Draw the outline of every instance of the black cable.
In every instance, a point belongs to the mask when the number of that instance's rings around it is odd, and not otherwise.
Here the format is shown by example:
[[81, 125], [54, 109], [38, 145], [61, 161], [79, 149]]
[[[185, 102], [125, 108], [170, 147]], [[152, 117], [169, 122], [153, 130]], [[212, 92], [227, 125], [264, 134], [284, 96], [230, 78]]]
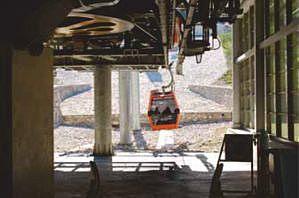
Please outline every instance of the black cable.
[[[215, 39], [213, 39], [213, 46], [212, 50], [215, 50], [220, 49], [221, 45], [221, 41], [218, 37]], [[218, 41], [218, 45], [215, 49], [214, 44], [214, 40], [217, 40]]]

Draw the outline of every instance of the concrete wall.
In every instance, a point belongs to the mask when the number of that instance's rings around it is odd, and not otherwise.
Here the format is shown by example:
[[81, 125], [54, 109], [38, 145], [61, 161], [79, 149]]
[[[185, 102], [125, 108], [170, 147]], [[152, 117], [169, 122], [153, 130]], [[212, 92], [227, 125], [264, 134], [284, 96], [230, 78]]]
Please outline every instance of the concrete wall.
[[199, 94], [203, 97], [216, 102], [220, 104], [224, 105], [230, 108], [232, 108], [233, 101], [232, 100], [232, 88], [229, 88], [217, 86], [204, 86], [194, 85], [190, 85], [188, 88], [193, 92]]
[[28, 197], [33, 198], [37, 197], [44, 198], [53, 198], [53, 186], [54, 182], [53, 173], [53, 72], [52, 66], [53, 64], [53, 57], [51, 49], [45, 49], [42, 55], [38, 57], [31, 57], [27, 52], [21, 51], [14, 51], [13, 56], [13, 85], [12, 89], [13, 101], [13, 171], [14, 198]]
[[[1, 103], [0, 116], [1, 131], [0, 139], [5, 138], [6, 143], [1, 146], [1, 153], [4, 153], [7, 157], [0, 156], [1, 164], [1, 172], [0, 179], [1, 183], [0, 194], [1, 198], [54, 198], [53, 149], [53, 86], [52, 65], [53, 63], [51, 50], [46, 49], [41, 56], [37, 57], [30, 56], [26, 51], [12, 50], [9, 46], [6, 50], [7, 54], [4, 58], [8, 61], [0, 61], [1, 73], [1, 78], [5, 77], [5, 81], [0, 81], [1, 100], [4, 98]], [[3, 167], [2, 163], [6, 164]]]
[[[231, 112], [203, 112], [199, 113], [197, 112], [191, 113], [193, 112], [189, 112], [187, 113], [183, 113], [182, 115], [181, 122], [205, 122], [226, 121], [231, 121], [232, 117]], [[94, 128], [94, 116], [92, 115], [64, 115], [63, 118], [63, 123], [64, 125], [85, 127]], [[142, 125], [148, 125], [149, 123], [148, 119], [147, 114], [141, 114], [140, 117], [140, 121]], [[118, 127], [119, 125], [119, 114], [113, 114], [112, 117], [112, 125]]]
[[83, 84], [79, 85], [73, 85], [59, 86], [55, 86], [54, 89], [54, 127], [56, 127], [63, 123], [63, 118], [62, 113], [60, 107], [61, 103], [66, 99], [70, 97], [83, 92], [91, 89], [91, 86], [88, 84]]

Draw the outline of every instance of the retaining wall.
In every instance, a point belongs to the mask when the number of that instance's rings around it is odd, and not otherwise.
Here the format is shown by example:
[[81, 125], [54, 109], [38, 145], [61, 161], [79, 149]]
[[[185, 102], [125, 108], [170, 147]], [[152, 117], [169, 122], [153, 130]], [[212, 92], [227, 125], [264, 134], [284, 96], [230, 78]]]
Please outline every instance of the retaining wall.
[[232, 102], [233, 97], [232, 88], [223, 87], [219, 86], [205, 86], [193, 85], [188, 86], [189, 90], [195, 93], [199, 94], [203, 97], [216, 102], [227, 107], [231, 109], [232, 108], [233, 100]]
[[[226, 121], [230, 121], [232, 120], [232, 116], [231, 112], [200, 112], [202, 113], [194, 112], [188, 112], [186, 113], [182, 113], [181, 123], [184, 122], [209, 122]], [[94, 115], [64, 115], [63, 118], [63, 124], [65, 125], [74, 126], [85, 127], [94, 128]], [[116, 127], [120, 126], [119, 125], [119, 114], [113, 114], [112, 117], [112, 125]], [[142, 114], [141, 113], [140, 118], [141, 125], [149, 125], [147, 114]]]
[[80, 85], [76, 85], [58, 86], [54, 87], [54, 127], [56, 127], [63, 123], [63, 116], [60, 108], [60, 104], [66, 99], [75, 95], [86, 91], [92, 88], [91, 87], [89, 84], [82, 84]]

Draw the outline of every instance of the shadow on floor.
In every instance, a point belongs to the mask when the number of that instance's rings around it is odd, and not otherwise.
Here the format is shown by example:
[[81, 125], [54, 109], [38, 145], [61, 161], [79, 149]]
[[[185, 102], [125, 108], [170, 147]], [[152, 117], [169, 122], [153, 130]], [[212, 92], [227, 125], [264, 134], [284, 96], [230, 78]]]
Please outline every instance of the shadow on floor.
[[[178, 166], [176, 161], [171, 159], [183, 157], [179, 155], [170, 158], [167, 154], [164, 157], [161, 155], [155, 158], [152, 154], [132, 153], [121, 153], [111, 157], [65, 157], [60, 160], [59, 157], [54, 165], [55, 169], [55, 189], [56, 191], [55, 198], [86, 198], [90, 180], [90, 172], [89, 161], [94, 160], [98, 167], [100, 173], [102, 197], [109, 198], [201, 198], [208, 198], [211, 179], [213, 175], [213, 165], [209, 164], [208, 160], [200, 155], [194, 156], [195, 162], [203, 164], [207, 169], [207, 171], [193, 171], [187, 162], [182, 165]], [[224, 172], [221, 178], [223, 189], [231, 189], [246, 190], [250, 185], [250, 171], [237, 171], [233, 172]]]
[[209, 162], [207, 157], [206, 156], [202, 154], [200, 154], [196, 155], [197, 158], [201, 160], [201, 161], [207, 169], [209, 172], [213, 172], [215, 171], [215, 167]]
[[136, 143], [137, 150], [138, 149], [144, 149], [144, 150], [148, 149], [147, 147], [147, 143], [143, 135], [142, 130], [134, 130], [133, 132], [134, 140]]
[[62, 162], [58, 163], [54, 163], [55, 186], [55, 198], [85, 198], [87, 194], [89, 186], [90, 169], [89, 164], [88, 162]]

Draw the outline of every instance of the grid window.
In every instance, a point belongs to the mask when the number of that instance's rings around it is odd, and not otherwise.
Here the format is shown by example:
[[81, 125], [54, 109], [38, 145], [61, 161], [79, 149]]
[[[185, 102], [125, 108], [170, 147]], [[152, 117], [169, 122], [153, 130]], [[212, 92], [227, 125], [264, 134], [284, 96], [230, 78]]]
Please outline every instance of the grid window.
[[299, 1], [297, 0], [292, 0], [292, 11], [291, 9], [292, 14], [292, 18], [294, 18], [299, 17]]
[[249, 58], [241, 63], [240, 66], [240, 101], [241, 107], [240, 105], [241, 122], [244, 128], [254, 128], [254, 75], [253, 71], [254, 72], [253, 68], [254, 62], [253, 58]]
[[[265, 5], [264, 20], [265, 30], [264, 41], [261, 46], [263, 46], [265, 62], [265, 86], [266, 118], [266, 125], [267, 131], [273, 135], [292, 141], [299, 142], [299, 32], [292, 29], [289, 25], [293, 20], [298, 19], [299, 15], [299, 0], [264, 0]], [[240, 110], [241, 122], [244, 127], [254, 128], [255, 94], [254, 55], [240, 63]], [[247, 13], [246, 12], [240, 20], [239, 31], [239, 39], [241, 47], [239, 51], [239, 55], [246, 52], [254, 46], [254, 7], [252, 6]], [[294, 32], [289, 34], [288, 30]]]

